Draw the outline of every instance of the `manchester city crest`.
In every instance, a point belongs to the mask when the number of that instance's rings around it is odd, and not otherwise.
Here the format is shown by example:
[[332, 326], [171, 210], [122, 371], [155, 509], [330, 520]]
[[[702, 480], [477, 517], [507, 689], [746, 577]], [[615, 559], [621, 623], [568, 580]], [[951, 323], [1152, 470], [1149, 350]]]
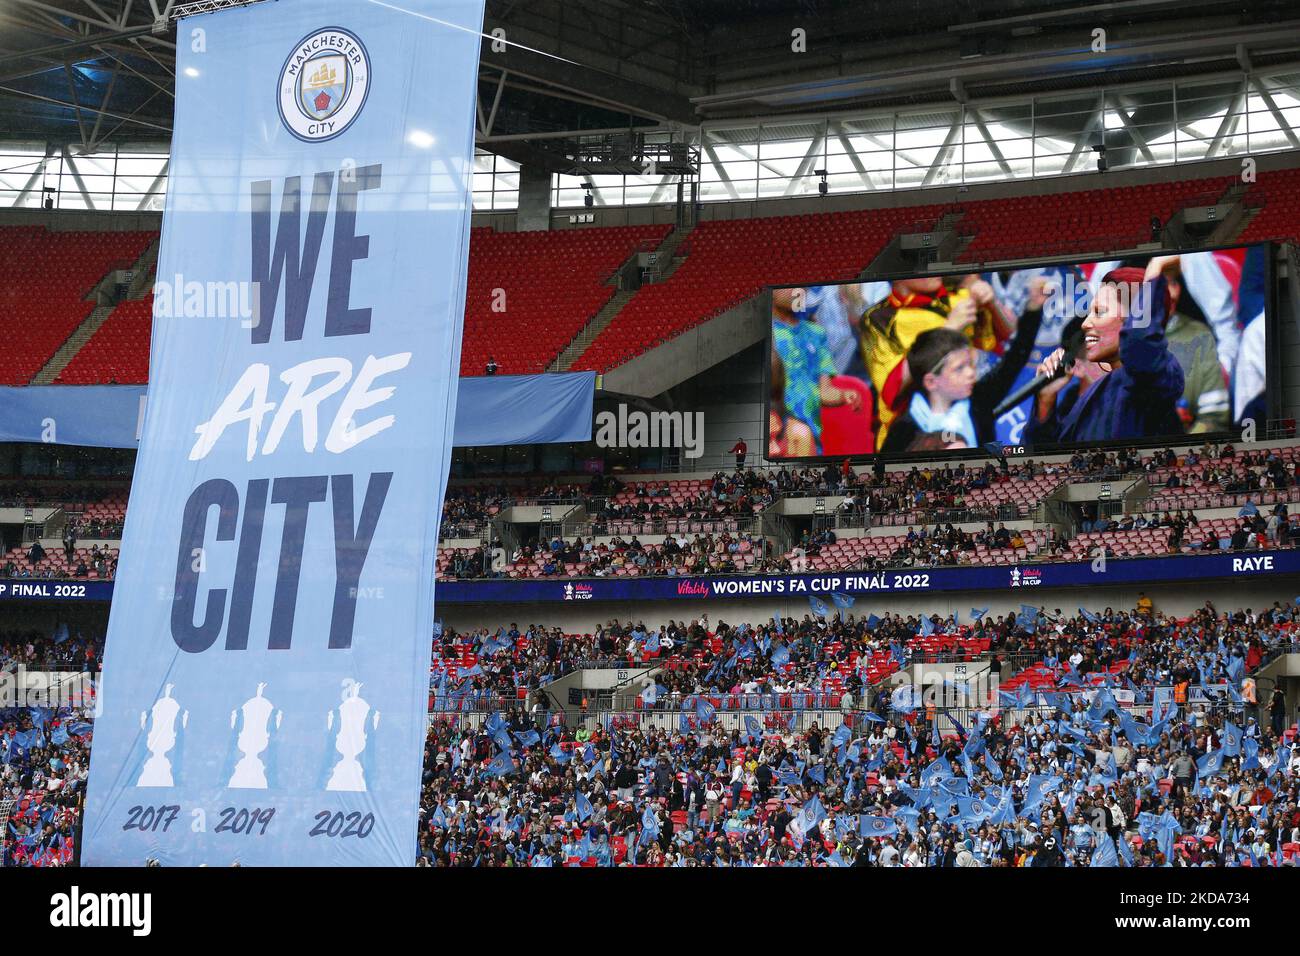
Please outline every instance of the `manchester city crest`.
[[339, 27], [328, 27], [316, 31], [303, 38], [288, 55], [279, 77], [278, 102], [280, 116], [286, 127], [295, 137], [308, 142], [323, 142], [341, 135], [359, 115], [369, 92], [369, 56], [364, 46], [354, 34]]

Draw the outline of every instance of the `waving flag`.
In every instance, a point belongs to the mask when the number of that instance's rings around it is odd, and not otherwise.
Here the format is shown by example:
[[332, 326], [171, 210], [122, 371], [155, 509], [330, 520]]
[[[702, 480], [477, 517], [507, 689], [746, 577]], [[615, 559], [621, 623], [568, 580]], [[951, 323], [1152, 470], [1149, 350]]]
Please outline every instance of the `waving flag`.
[[785, 644], [779, 644], [771, 653], [771, 661], [774, 666], [779, 668], [784, 666], [790, 661], [790, 652], [788, 648]]
[[1100, 841], [1094, 850], [1090, 862], [1090, 867], [1117, 867], [1121, 865], [1117, 852], [1115, 842], [1108, 836], [1101, 836]]
[[989, 607], [972, 607], [970, 611], [972, 622], [980, 621], [989, 611]]
[[988, 822], [997, 826], [1011, 826], [1015, 824], [1016, 814], [1012, 797], [1012, 787], [1006, 786], [996, 808], [988, 818]]
[[484, 773], [489, 775], [498, 776], [509, 776], [515, 772], [514, 763], [509, 751], [504, 751], [491, 761], [485, 769]]
[[696, 703], [696, 713], [697, 719], [706, 725], [712, 723], [715, 718], [716, 712], [716, 708], [711, 702], [701, 696]]
[[830, 608], [824, 601], [814, 596], [809, 596], [809, 603], [813, 613], [820, 617], [824, 618], [829, 614]]
[[580, 820], [585, 821], [592, 816], [594, 809], [588, 798], [583, 793], [578, 792], [576, 796], [576, 809]]
[[746, 715], [744, 720], [747, 736], [752, 740], [757, 740], [762, 738], [762, 728], [756, 717]]
[[1080, 614], [1087, 622], [1095, 624], [1100, 623], [1100, 616], [1082, 607], [1078, 609]]
[[833, 591], [832, 596], [832, 600], [836, 607], [842, 609], [848, 609], [853, 607], [856, 599], [851, 596]]
[[893, 819], [883, 816], [871, 816], [863, 814], [859, 819], [859, 832], [862, 837], [871, 838], [879, 838], [893, 836], [898, 833], [898, 826]]
[[953, 772], [946, 757], [941, 755], [922, 771], [920, 779], [923, 786], [928, 787], [953, 776]]
[[1219, 773], [1222, 769], [1225, 757], [1225, 752], [1221, 749], [1206, 754], [1197, 761], [1197, 770], [1199, 775], [1214, 775]]
[[1230, 722], [1225, 722], [1223, 726], [1221, 751], [1224, 756], [1240, 756], [1242, 735], [1241, 728]]
[[813, 796], [810, 800], [805, 803], [796, 818], [800, 831], [804, 834], [811, 833], [826, 816], [824, 807], [817, 796]]
[[647, 638], [644, 645], [645, 652], [649, 655], [657, 654], [660, 651], [661, 641], [659, 633], [657, 631], [650, 634]]
[[889, 699], [893, 710], [902, 713], [913, 713], [921, 704], [921, 691], [917, 686], [908, 684], [896, 688]]
[[927, 637], [932, 635], [935, 631], [935, 627], [933, 622], [929, 616], [922, 615], [921, 620], [919, 633], [921, 637]]
[[869, 615], [869, 616], [866, 622], [868, 629], [873, 630], [878, 627], [881, 621], [879, 617], [873, 613]]
[[977, 798], [964, 797], [957, 800], [959, 821], [968, 828], [977, 827], [991, 816], [997, 808]]
[[985, 750], [985, 764], [992, 777], [996, 780], [1002, 780], [1004, 776], [1003, 772], [995, 759], [991, 751]]
[[838, 748], [849, 742], [851, 738], [851, 731], [845, 724], [841, 724], [836, 730], [831, 739], [832, 746]]

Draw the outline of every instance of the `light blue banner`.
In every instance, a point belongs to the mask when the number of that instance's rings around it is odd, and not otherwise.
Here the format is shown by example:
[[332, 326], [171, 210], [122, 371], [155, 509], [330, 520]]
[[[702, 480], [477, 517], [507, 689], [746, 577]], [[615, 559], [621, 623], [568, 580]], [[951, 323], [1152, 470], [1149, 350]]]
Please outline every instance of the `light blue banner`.
[[[459, 382], [453, 444], [459, 447], [581, 442], [590, 441], [595, 384], [595, 372], [578, 372], [533, 375], [461, 378]], [[36, 442], [110, 448], [137, 448], [146, 392], [146, 386], [34, 386], [0, 387], [0, 442]]]
[[251, 288], [255, 315], [155, 316], [147, 406], [109, 624], [85, 822], [83, 860], [90, 865], [230, 865], [411, 865], [415, 857], [430, 652], [437, 525], [450, 459], [467, 263], [473, 115], [483, 0], [317, 1], [251, 5], [178, 23], [176, 111], [159, 272], [205, 288]]

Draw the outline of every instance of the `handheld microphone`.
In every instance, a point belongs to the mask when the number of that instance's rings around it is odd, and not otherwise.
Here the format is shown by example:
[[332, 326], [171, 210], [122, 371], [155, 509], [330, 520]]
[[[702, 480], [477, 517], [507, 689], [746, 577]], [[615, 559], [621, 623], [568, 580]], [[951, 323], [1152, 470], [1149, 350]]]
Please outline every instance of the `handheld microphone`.
[[1028, 398], [1037, 394], [1053, 382], [1070, 374], [1083, 345], [1083, 338], [1081, 333], [1067, 337], [1062, 359], [1052, 375], [1039, 375], [1007, 396], [994, 409], [992, 416], [996, 419]]

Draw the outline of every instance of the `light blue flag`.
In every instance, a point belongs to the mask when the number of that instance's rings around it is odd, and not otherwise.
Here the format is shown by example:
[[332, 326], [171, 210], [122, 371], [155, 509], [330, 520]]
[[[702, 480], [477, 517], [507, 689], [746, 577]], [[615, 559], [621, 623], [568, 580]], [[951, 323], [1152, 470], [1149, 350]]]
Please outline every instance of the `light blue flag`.
[[1021, 815], [1027, 815], [1038, 808], [1043, 802], [1048, 794], [1058, 789], [1063, 781], [1060, 776], [1035, 774], [1030, 777], [1026, 784], [1025, 791], [1025, 802], [1021, 809]]
[[509, 752], [507, 751], [498, 754], [485, 768], [484, 773], [495, 776], [508, 776], [514, 773], [515, 770], [513, 760]]
[[1011, 786], [1006, 786], [996, 807], [987, 821], [997, 826], [1014, 826], [1017, 815], [1014, 806]]
[[1118, 841], [1118, 849], [1119, 855], [1123, 862], [1124, 866], [1130, 867], [1134, 866], [1134, 862], [1132, 850], [1128, 840], [1123, 834]]
[[814, 614], [823, 618], [827, 617], [830, 611], [829, 607], [824, 601], [814, 596], [809, 596], [809, 603]]
[[784, 643], [776, 647], [771, 654], [770, 659], [774, 667], [782, 667], [788, 663], [790, 659], [790, 653], [788, 648]]
[[[863, 814], [859, 819], [859, 834], [865, 838], [879, 838], [893, 836], [898, 833], [897, 823], [889, 817], [881, 816], [874, 816]], [[907, 811], [899, 811], [899, 815], [903, 815]]]
[[869, 616], [866, 622], [868, 629], [873, 630], [879, 626], [881, 619], [876, 614], [872, 613]]
[[935, 627], [931, 618], [926, 615], [922, 615], [920, 625], [919, 636], [926, 637], [931, 636], [935, 631]]
[[890, 699], [891, 706], [894, 711], [905, 714], [914, 712], [921, 704], [921, 690], [914, 685], [907, 684], [894, 689]]
[[580, 820], [585, 821], [591, 817], [594, 811], [592, 805], [587, 797], [582, 793], [578, 791], [575, 802], [577, 812]]
[[832, 736], [831, 741], [832, 746], [838, 748], [848, 743], [852, 735], [848, 726], [841, 723]]
[[1219, 773], [1223, 766], [1226, 755], [1222, 749], [1205, 754], [1196, 763], [1198, 775], [1214, 775]]
[[752, 740], [757, 740], [762, 738], [762, 728], [756, 717], [746, 715], [744, 720], [747, 736]]
[[937, 758], [921, 772], [920, 780], [923, 787], [929, 787], [935, 785], [948, 778], [953, 776], [953, 772], [946, 757], [941, 755]]
[[957, 800], [959, 822], [968, 828], [977, 827], [990, 817], [997, 809], [996, 805], [991, 805], [980, 799], [969, 797], [964, 797]]
[[540, 737], [536, 730], [529, 730], [515, 735], [517, 742], [522, 747], [530, 747], [540, 743]]
[[821, 765], [815, 765], [807, 770], [806, 776], [812, 781], [824, 786], [826, 782], [825, 775], [825, 767]]
[[1242, 735], [1241, 728], [1230, 722], [1224, 722], [1221, 738], [1222, 744], [1221, 751], [1223, 755], [1235, 757], [1240, 756]]
[[1098, 844], [1093, 851], [1089, 867], [1120, 867], [1120, 862], [1114, 840], [1108, 836], [1102, 836]]
[[1080, 614], [1087, 622], [1095, 624], [1100, 622], [1100, 617], [1096, 614], [1087, 610], [1087, 609], [1081, 607], [1078, 609]]
[[848, 609], [853, 607], [856, 599], [852, 596], [836, 592], [832, 592], [832, 598], [833, 602], [837, 608], [844, 609]]
[[1229, 677], [1235, 685], [1240, 685], [1244, 674], [1244, 662], [1243, 658], [1235, 654], [1229, 655], [1228, 664], [1226, 669]]
[[1262, 768], [1258, 758], [1259, 746], [1258, 740], [1251, 737], [1242, 739], [1241, 746], [1242, 752], [1240, 768], [1243, 772]]
[[989, 607], [972, 607], [970, 611], [972, 622], [976, 622], [982, 619], [989, 612]]
[[810, 834], [826, 816], [825, 810], [818, 796], [814, 796], [802, 806], [797, 818], [797, 823], [803, 834]]
[[1289, 775], [1288, 771], [1292, 750], [1290, 746], [1280, 745], [1276, 751], [1276, 759], [1266, 778], [1270, 781], [1276, 774]]
[[644, 645], [646, 653], [652, 655], [659, 652], [661, 644], [660, 636], [657, 630], [647, 637]]
[[53, 730], [50, 737], [51, 742], [55, 745], [60, 746], [66, 743], [69, 738], [69, 733], [66, 725], [61, 724]]
[[712, 723], [716, 714], [716, 708], [711, 702], [701, 696], [696, 702], [696, 715], [698, 720], [707, 725]]
[[[86, 865], [137, 865], [148, 856], [167, 866], [219, 865], [411, 866], [415, 863], [421, 760], [426, 734], [436, 543], [453, 438], [466, 286], [477, 69], [484, 0], [420, 0], [388, 6], [357, 0], [318, 0], [223, 10], [201, 17], [206, 45], [178, 44], [173, 129], [151, 348], [148, 396], [106, 642], [104, 704], [91, 757], [83, 840]], [[276, 815], [264, 835], [241, 843], [215, 828], [124, 829], [130, 810], [151, 787], [164, 787], [168, 804], [219, 809], [237, 794], [261, 792]], [[374, 822], [366, 839], [312, 839], [316, 816], [354, 813]], [[174, 314], [171, 278], [208, 291], [206, 315]], [[249, 739], [271, 741], [252, 755], [238, 749]]]
[[1003, 771], [996, 760], [995, 760], [991, 751], [985, 750], [985, 764], [991, 776], [996, 780], [1002, 781], [1004, 777]]

